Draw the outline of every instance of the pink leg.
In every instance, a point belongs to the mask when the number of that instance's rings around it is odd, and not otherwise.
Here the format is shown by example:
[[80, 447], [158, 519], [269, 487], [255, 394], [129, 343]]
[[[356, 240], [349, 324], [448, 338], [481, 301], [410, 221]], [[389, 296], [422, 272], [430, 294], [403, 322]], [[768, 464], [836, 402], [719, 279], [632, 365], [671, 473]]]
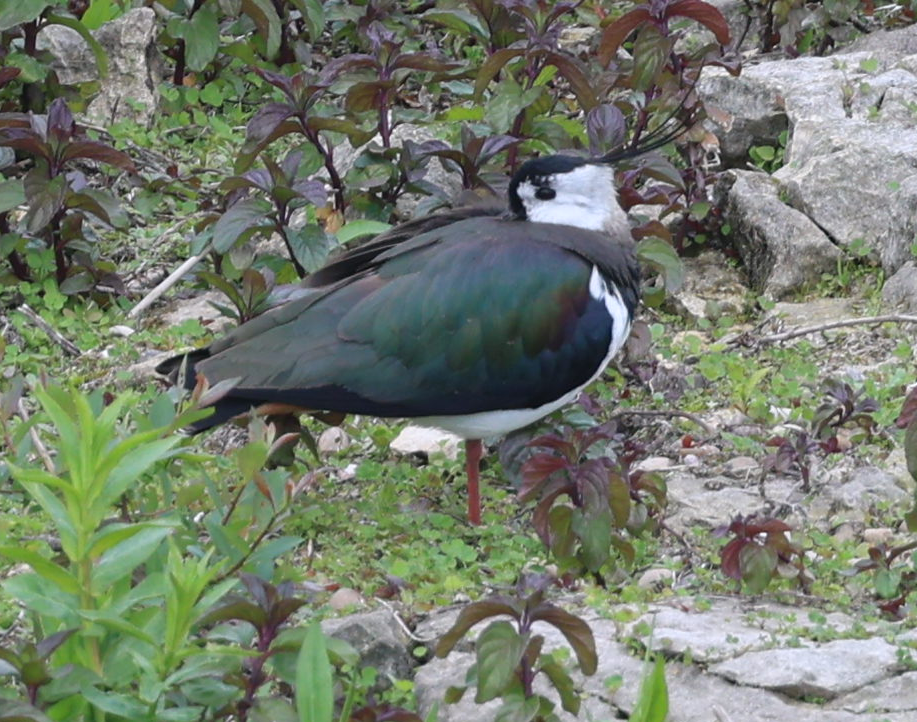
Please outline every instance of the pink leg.
[[479, 488], [479, 469], [482, 452], [482, 440], [466, 440], [466, 462], [468, 505], [468, 515], [469, 523], [476, 526], [481, 524], [481, 506]]

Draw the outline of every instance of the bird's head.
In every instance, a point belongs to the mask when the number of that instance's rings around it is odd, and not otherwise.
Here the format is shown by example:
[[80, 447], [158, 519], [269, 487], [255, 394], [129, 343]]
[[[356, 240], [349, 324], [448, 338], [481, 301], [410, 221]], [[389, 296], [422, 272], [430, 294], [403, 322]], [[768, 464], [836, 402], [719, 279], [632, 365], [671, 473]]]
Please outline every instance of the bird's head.
[[622, 222], [626, 225], [626, 216], [618, 203], [614, 180], [614, 171], [612, 165], [567, 155], [553, 155], [530, 160], [524, 163], [513, 176], [508, 189], [510, 209], [516, 218], [533, 222], [561, 224], [593, 230], [616, 230]]
[[[614, 167], [617, 162], [639, 156], [668, 144], [684, 132], [689, 124], [673, 115], [657, 129], [644, 137], [643, 141], [627, 148], [619, 148], [599, 158], [585, 158], [567, 155], [551, 155], [530, 160], [521, 165], [510, 181], [508, 195], [510, 210], [515, 218], [532, 222], [562, 224], [592, 230], [603, 230], [610, 233], [629, 235], [626, 213], [620, 206], [615, 185]], [[680, 104], [675, 114], [682, 109]], [[668, 122], [675, 118], [674, 125]]]

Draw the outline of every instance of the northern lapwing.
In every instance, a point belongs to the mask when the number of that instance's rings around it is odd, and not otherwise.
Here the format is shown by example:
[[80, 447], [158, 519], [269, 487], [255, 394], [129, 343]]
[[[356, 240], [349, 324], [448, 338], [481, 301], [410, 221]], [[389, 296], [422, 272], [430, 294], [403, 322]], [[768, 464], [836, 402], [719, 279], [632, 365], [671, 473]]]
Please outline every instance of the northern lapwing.
[[576, 399], [582, 389], [599, 376], [627, 339], [638, 300], [640, 276], [626, 215], [617, 200], [613, 163], [672, 141], [675, 135], [595, 159], [556, 154], [524, 162], [508, 184], [508, 211], [477, 208], [455, 210], [399, 226], [324, 267], [305, 282], [313, 290], [238, 327], [208, 347], [164, 362], [156, 370], [172, 374], [187, 356], [186, 385], [193, 386], [199, 374], [211, 384], [235, 378], [233, 388], [215, 404], [215, 413], [194, 426], [199, 431], [253, 410], [275, 414], [277, 408], [412, 418], [418, 424], [445, 429], [466, 440], [469, 521], [481, 522], [478, 482], [482, 438], [499, 436], [531, 424]]

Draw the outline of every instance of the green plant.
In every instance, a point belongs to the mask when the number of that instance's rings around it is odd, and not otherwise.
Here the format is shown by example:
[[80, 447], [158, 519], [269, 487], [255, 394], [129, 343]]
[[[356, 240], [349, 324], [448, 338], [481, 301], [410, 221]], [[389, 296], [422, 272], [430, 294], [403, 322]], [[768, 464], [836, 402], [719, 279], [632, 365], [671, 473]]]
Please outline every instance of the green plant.
[[532, 455], [522, 467], [522, 485], [518, 493], [522, 501], [539, 500], [532, 515], [535, 530], [564, 573], [588, 572], [598, 579], [616, 567], [618, 554], [628, 565], [634, 561], [634, 549], [624, 532], [634, 536], [657, 527], [665, 501], [665, 485], [660, 475], [631, 468], [642, 451], [638, 446], [627, 443], [615, 462], [605, 456], [595, 456], [592, 447], [613, 438], [612, 428], [604, 425], [586, 429], [567, 430], [565, 435], [551, 434], [534, 439], [529, 445], [550, 450]]
[[788, 131], [784, 130], [778, 136], [778, 144], [774, 146], [767, 145], [753, 146], [749, 149], [749, 156], [753, 165], [762, 170], [771, 174], [783, 166], [788, 135]]
[[461, 699], [469, 686], [476, 687], [475, 701], [481, 703], [500, 697], [503, 703], [497, 715], [540, 722], [556, 719], [552, 712], [554, 704], [545, 697], [534, 692], [533, 681], [540, 673], [545, 676], [557, 692], [564, 710], [575, 715], [579, 712], [580, 700], [569, 674], [554, 655], [541, 652], [545, 637], [532, 631], [536, 621], [550, 624], [561, 632], [574, 652], [581, 671], [587, 675], [593, 674], [598, 666], [594, 636], [586, 622], [545, 600], [545, 592], [553, 580], [547, 576], [525, 576], [518, 583], [515, 597], [498, 596], [471, 604], [464, 608], [454, 624], [439, 641], [436, 648], [436, 655], [444, 658], [473, 626], [488, 618], [509, 615], [514, 622], [492, 621], [476, 639], [476, 661], [468, 671], [466, 687], [450, 688], [445, 701], [453, 703]]
[[[134, 163], [126, 154], [98, 141], [89, 139], [77, 126], [65, 101], [57, 97], [51, 104], [47, 116], [12, 114], [0, 118], [0, 147], [11, 147], [31, 157], [35, 165], [22, 177], [5, 181], [0, 188], [0, 254], [6, 258], [18, 280], [29, 280], [38, 274], [39, 268], [30, 266], [24, 258], [35, 241], [40, 242], [51, 259], [55, 278], [63, 293], [73, 293], [103, 286], [115, 291], [123, 290], [123, 286], [112, 265], [99, 262], [91, 240], [89, 225], [94, 219], [114, 228], [126, 228], [127, 220], [116, 199], [106, 192], [90, 188], [83, 173], [73, 167], [80, 161], [98, 161], [135, 173]], [[10, 211], [25, 202], [27, 209], [18, 229], [14, 230], [10, 222]]]
[[744, 588], [751, 594], [761, 593], [775, 577], [792, 575], [805, 590], [808, 584], [801, 550], [790, 541], [786, 534], [792, 529], [788, 524], [775, 518], [737, 517], [727, 526], [721, 527], [714, 532], [718, 537], [730, 533], [735, 536], [721, 550], [721, 569], [726, 576], [741, 582]]

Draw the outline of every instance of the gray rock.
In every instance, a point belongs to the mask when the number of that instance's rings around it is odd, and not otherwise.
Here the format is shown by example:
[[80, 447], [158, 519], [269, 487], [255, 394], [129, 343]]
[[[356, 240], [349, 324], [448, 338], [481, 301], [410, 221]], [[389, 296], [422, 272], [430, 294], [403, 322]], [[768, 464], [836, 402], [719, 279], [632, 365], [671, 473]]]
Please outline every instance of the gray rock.
[[748, 294], [747, 280], [742, 272], [721, 252], [707, 249], [694, 258], [683, 258], [685, 282], [682, 288], [667, 298], [666, 303], [677, 313], [694, 319], [707, 318], [717, 318], [726, 314], [740, 314], [744, 311]]
[[451, 460], [457, 459], [459, 455], [462, 441], [458, 436], [439, 429], [409, 425], [407, 425], [390, 444], [390, 448], [395, 452], [406, 455], [415, 454], [422, 454], [428, 456], [435, 453], [441, 453]]
[[778, 318], [787, 326], [804, 326], [828, 323], [858, 315], [851, 298], [815, 298], [802, 303], [786, 302], [777, 302], [767, 315], [773, 318]]
[[88, 105], [84, 116], [92, 123], [104, 126], [123, 119], [132, 119], [147, 126], [158, 110], [159, 96], [158, 87], [162, 79], [162, 62], [156, 47], [158, 28], [155, 12], [149, 7], [134, 8], [117, 19], [102, 25], [93, 35], [103, 48], [109, 61], [109, 74], [105, 79], [100, 79], [94, 55], [76, 31], [59, 25], [46, 26], [38, 36], [38, 47], [48, 49], [57, 59], [53, 65], [62, 83], [73, 84], [101, 80], [99, 93]]
[[634, 635], [638, 629], [649, 629], [648, 635], [638, 635], [638, 639], [653, 651], [663, 652], [668, 656], [690, 655], [693, 660], [703, 663], [713, 663], [729, 659], [749, 651], [766, 649], [776, 643], [773, 632], [755, 626], [747, 621], [747, 612], [732, 601], [716, 600], [710, 609], [703, 610], [668, 607], [656, 607], [636, 620], [628, 628], [628, 633]]
[[877, 30], [864, 35], [845, 47], [838, 50], [835, 55], [843, 55], [862, 52], [876, 52], [884, 54], [895, 54], [910, 55], [917, 54], [917, 26], [911, 25], [903, 28], [892, 30]]
[[766, 174], [735, 170], [726, 173], [717, 187], [717, 194], [724, 213], [724, 220], [731, 224], [734, 241], [749, 274], [753, 289], [775, 299], [782, 298], [819, 279], [822, 273], [834, 270], [841, 253], [816, 224], [805, 215], [781, 201], [776, 183]]
[[873, 467], [862, 467], [852, 471], [847, 480], [838, 486], [829, 484], [822, 492], [832, 503], [835, 510], [844, 510], [846, 519], [862, 519], [870, 508], [884, 502], [902, 502], [910, 495], [899, 485], [895, 476], [887, 471]]
[[789, 163], [774, 174], [781, 184], [790, 205], [807, 216], [834, 242], [844, 248], [856, 243], [869, 250], [874, 259], [880, 261], [885, 272], [890, 275], [911, 258], [910, 246], [917, 232], [917, 129], [859, 121], [847, 121], [826, 124], [820, 121], [808, 120], [797, 125]]
[[348, 434], [342, 429], [338, 427], [329, 427], [322, 432], [317, 441], [317, 445], [320, 452], [325, 454], [336, 453], [351, 447], [352, 441]]
[[885, 282], [882, 292], [883, 301], [890, 306], [899, 308], [909, 313], [917, 313], [917, 262], [907, 261]]
[[374, 667], [379, 674], [378, 681], [386, 688], [389, 680], [410, 678], [414, 664], [414, 660], [408, 649], [410, 641], [390, 611], [386, 609], [378, 609], [373, 611], [351, 615], [343, 618], [326, 620], [322, 624], [323, 633], [348, 642], [360, 653], [362, 665]]
[[804, 647], [753, 651], [712, 666], [709, 671], [737, 684], [760, 687], [798, 698], [812, 696], [831, 699], [890, 677], [898, 664], [896, 647], [881, 639], [841, 640]]
[[667, 489], [669, 508], [666, 520], [667, 524], [677, 531], [684, 531], [697, 524], [709, 528], [728, 523], [733, 517], [739, 514], [747, 515], [761, 511], [763, 507], [763, 500], [757, 493], [741, 488], [735, 488], [736, 480], [727, 478], [705, 479], [683, 472], [671, 474], [667, 480]]

